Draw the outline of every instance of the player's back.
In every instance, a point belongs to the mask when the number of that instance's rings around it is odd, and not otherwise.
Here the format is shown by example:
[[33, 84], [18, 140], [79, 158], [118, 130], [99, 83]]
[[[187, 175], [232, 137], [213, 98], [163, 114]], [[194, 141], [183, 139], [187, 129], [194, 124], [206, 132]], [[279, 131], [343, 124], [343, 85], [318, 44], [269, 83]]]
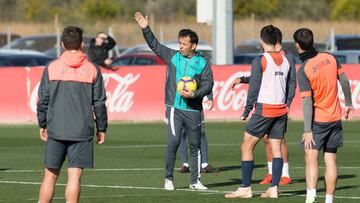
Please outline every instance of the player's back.
[[341, 71], [340, 67], [337, 63], [335, 57], [328, 53], [319, 53], [314, 57], [309, 59], [300, 67], [299, 71], [304, 71], [305, 74], [311, 86], [312, 93], [315, 110], [314, 115], [314, 120], [320, 122], [331, 122], [336, 121], [341, 119], [341, 109], [338, 96], [338, 89], [337, 85], [338, 71]]

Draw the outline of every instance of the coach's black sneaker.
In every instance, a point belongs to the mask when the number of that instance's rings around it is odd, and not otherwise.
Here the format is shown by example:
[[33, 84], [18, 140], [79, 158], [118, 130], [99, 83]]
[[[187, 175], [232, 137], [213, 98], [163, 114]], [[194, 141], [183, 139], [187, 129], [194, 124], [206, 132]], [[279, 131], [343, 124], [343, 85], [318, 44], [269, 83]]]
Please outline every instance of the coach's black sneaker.
[[204, 173], [213, 173], [217, 171], [210, 165], [205, 166], [207, 167], [201, 168], [201, 172]]
[[189, 167], [188, 167], [184, 165], [183, 164], [178, 172], [179, 173], [189, 173], [190, 172]]

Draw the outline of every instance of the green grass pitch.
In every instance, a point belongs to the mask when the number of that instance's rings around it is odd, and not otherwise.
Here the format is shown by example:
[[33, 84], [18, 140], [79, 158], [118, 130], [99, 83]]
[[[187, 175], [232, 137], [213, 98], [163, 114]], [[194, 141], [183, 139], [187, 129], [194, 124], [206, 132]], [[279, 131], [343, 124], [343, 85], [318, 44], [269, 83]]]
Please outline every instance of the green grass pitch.
[[[219, 173], [203, 174], [201, 180], [210, 190], [205, 192], [188, 191], [190, 175], [175, 173], [175, 179], [174, 184], [177, 190], [173, 191], [163, 191], [164, 175], [164, 156], [166, 141], [166, 133], [165, 124], [161, 123], [111, 124], [108, 130], [108, 135], [105, 145], [95, 145], [95, 169], [84, 169], [80, 202], [236, 202], [305, 202], [304, 155], [298, 144], [302, 133], [302, 122], [289, 122], [286, 138], [288, 143], [290, 154], [290, 174], [294, 181], [293, 184], [280, 187], [281, 192], [279, 200], [260, 200], [259, 192], [266, 190], [267, 186], [257, 184], [262, 178], [266, 170], [266, 164], [263, 143], [259, 143], [254, 152], [256, 169], [254, 170], [252, 187], [257, 196], [249, 200], [228, 200], [223, 197], [225, 192], [235, 190], [241, 182], [240, 149], [244, 127], [241, 122], [210, 122], [206, 124], [209, 147], [209, 163], [220, 170]], [[0, 202], [37, 202], [39, 188], [43, 173], [44, 144], [39, 138], [37, 125], [0, 125]], [[342, 123], [345, 134], [344, 147], [338, 151], [338, 181], [335, 202], [360, 202], [360, 136], [360, 121]], [[66, 163], [58, 182], [53, 202], [65, 202], [64, 195], [66, 180]], [[324, 202], [323, 164], [320, 160], [320, 179], [318, 189], [318, 195], [320, 202]], [[175, 167], [180, 167], [179, 156]]]

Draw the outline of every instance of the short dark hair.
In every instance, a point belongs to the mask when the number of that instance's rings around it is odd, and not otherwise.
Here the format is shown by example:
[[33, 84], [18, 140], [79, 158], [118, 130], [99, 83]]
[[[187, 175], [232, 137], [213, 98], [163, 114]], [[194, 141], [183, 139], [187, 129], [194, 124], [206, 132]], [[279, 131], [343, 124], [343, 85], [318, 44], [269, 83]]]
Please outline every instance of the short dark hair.
[[314, 41], [313, 32], [309, 29], [305, 28], [301, 28], [296, 31], [293, 36], [295, 42], [299, 44], [300, 48], [305, 51], [311, 49], [313, 46]]
[[61, 39], [66, 50], [77, 50], [81, 48], [81, 46], [83, 39], [82, 34], [83, 32], [81, 28], [74, 26], [69, 26], [65, 28], [64, 27], [63, 33]]
[[277, 38], [276, 42], [280, 44], [282, 43], [282, 34], [281, 30], [277, 27], [274, 26], [275, 32], [277, 36]]
[[277, 38], [277, 33], [274, 26], [273, 25], [269, 25], [267, 26], [266, 26], [261, 29], [260, 36], [262, 40], [265, 44], [275, 45], [277, 42], [278, 36]]
[[190, 42], [197, 45], [199, 40], [198, 37], [198, 35], [193, 30], [189, 29], [183, 29], [181, 30], [180, 30], [178, 35], [179, 39], [181, 37], [185, 37], [189, 36], [190, 38]]

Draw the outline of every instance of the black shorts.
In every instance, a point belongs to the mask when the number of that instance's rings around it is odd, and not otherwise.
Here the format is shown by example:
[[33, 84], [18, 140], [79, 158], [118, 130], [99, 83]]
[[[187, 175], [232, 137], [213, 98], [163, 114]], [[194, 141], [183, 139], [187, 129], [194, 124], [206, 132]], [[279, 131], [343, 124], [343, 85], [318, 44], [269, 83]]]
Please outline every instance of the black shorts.
[[286, 131], [287, 122], [288, 118], [287, 114], [277, 117], [266, 117], [258, 115], [253, 115], [249, 121], [246, 127], [245, 131], [251, 135], [254, 136], [261, 138], [266, 134], [268, 134], [270, 139], [283, 139]]
[[92, 140], [86, 141], [69, 141], [57, 140], [48, 138], [45, 149], [45, 167], [53, 169], [61, 169], [61, 168], [67, 154], [68, 160], [68, 168], [93, 168], [93, 144]]
[[325, 152], [328, 149], [335, 149], [342, 146], [343, 144], [343, 133], [341, 120], [338, 121], [332, 122], [313, 122], [312, 128], [313, 138], [315, 142], [315, 146], [311, 146], [314, 148], [312, 149], [316, 149], [320, 151], [323, 148]]

